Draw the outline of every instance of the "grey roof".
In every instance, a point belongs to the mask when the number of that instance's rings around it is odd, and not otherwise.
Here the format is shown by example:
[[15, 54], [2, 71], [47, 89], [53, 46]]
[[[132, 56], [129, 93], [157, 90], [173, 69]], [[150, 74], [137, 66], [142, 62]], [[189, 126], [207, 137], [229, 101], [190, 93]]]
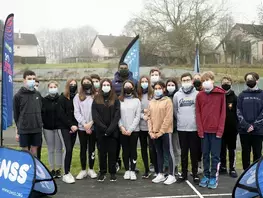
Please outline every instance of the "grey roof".
[[263, 25], [248, 24], [244, 24], [238, 23], [233, 27], [235, 28], [237, 26], [241, 27], [247, 34], [251, 34], [256, 36], [258, 35], [262, 36], [263, 34]]
[[119, 48], [127, 46], [133, 39], [133, 37], [120, 36], [104, 35], [97, 35], [95, 38], [93, 43], [95, 42], [96, 38], [99, 38], [105, 47], [110, 48]]
[[14, 45], [38, 45], [38, 41], [35, 35], [36, 34], [20, 33], [21, 34], [21, 38], [19, 38], [19, 33], [14, 33]]

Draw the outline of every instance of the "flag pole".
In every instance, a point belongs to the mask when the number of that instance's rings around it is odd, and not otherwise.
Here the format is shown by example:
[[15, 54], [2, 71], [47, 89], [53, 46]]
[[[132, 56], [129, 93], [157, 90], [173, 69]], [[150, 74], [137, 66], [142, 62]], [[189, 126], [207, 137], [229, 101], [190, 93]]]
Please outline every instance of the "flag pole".
[[3, 81], [4, 65], [4, 53], [3, 55], [4, 47], [4, 40], [5, 24], [6, 24], [5, 22], [3, 27], [2, 34], [2, 41], [1, 39], [2, 45], [2, 49], [1, 53], [2, 55], [1, 66], [2, 64], [1, 71], [2, 72], [1, 79], [1, 124], [0, 139], [0, 146], [3, 146], [3, 89], [4, 91]]

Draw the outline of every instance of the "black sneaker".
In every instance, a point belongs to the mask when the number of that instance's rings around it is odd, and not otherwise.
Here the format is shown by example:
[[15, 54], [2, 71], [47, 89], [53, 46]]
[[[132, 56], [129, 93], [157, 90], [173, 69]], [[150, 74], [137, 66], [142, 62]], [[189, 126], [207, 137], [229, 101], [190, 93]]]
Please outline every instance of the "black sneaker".
[[147, 172], [143, 174], [142, 177], [144, 179], [148, 179], [149, 178], [151, 174], [148, 172]]
[[111, 182], [117, 181], [116, 175], [115, 174], [111, 174], [110, 179]]
[[238, 176], [238, 175], [235, 169], [231, 169], [229, 172], [230, 177], [235, 178], [239, 177]]
[[181, 183], [187, 180], [187, 177], [185, 176], [179, 176], [177, 180], [177, 183]]
[[99, 174], [99, 176], [97, 180], [99, 182], [104, 182], [104, 181], [106, 178], [105, 174]]
[[56, 178], [56, 174], [55, 170], [52, 170], [51, 172], [51, 176], [54, 178]]
[[61, 172], [61, 170], [59, 168], [57, 171], [56, 169], [55, 176], [57, 178], [61, 178], [62, 177]]
[[194, 175], [196, 176], [193, 176], [193, 182], [197, 185], [199, 185], [200, 181], [200, 177], [199, 179], [198, 175]]
[[225, 167], [220, 167], [219, 173], [222, 174], [227, 174], [227, 168]]

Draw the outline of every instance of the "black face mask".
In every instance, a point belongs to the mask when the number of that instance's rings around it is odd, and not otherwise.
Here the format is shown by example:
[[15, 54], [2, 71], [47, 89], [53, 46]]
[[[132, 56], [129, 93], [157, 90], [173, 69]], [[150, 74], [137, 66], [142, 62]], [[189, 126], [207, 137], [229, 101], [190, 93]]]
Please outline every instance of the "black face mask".
[[119, 72], [121, 77], [128, 77], [129, 75], [129, 70], [127, 69], [120, 69], [120, 71]]
[[134, 91], [133, 90], [132, 88], [124, 88], [124, 93], [129, 95], [130, 94]]
[[201, 83], [202, 84], [200, 80], [194, 80], [193, 84], [195, 88], [197, 88], [201, 87]]
[[89, 84], [83, 84], [82, 86], [84, 90], [90, 90], [92, 88], [92, 84], [88, 83]]
[[70, 93], [75, 93], [77, 89], [77, 86], [75, 85], [71, 85], [70, 88]]
[[226, 91], [230, 90], [231, 86], [232, 85], [226, 84], [222, 84], [222, 86], [221, 87]]
[[256, 81], [254, 80], [248, 80], [246, 83], [246, 85], [250, 88], [254, 88], [256, 85]]

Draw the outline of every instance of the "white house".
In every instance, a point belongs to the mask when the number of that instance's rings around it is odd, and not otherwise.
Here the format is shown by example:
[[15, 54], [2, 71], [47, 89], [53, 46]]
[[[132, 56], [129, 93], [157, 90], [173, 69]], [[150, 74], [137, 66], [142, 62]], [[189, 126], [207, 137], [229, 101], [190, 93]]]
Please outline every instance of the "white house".
[[237, 62], [242, 61], [246, 63], [252, 64], [255, 62], [263, 62], [263, 25], [243, 24], [237, 23], [215, 49], [220, 54], [219, 59], [219, 63], [233, 63]]
[[122, 36], [102, 35], [97, 35], [94, 40], [91, 46], [92, 55], [100, 58], [103, 59], [113, 58], [119, 56], [124, 51], [127, 46], [132, 40], [134, 38], [130, 37]]
[[28, 57], [37, 57], [38, 55], [38, 41], [35, 35], [36, 34], [20, 33], [14, 33], [14, 54], [15, 56]]

